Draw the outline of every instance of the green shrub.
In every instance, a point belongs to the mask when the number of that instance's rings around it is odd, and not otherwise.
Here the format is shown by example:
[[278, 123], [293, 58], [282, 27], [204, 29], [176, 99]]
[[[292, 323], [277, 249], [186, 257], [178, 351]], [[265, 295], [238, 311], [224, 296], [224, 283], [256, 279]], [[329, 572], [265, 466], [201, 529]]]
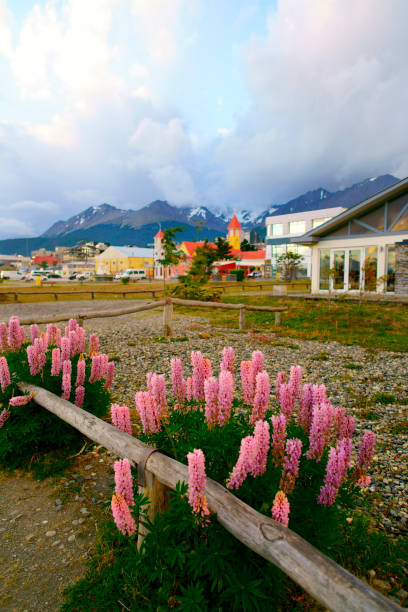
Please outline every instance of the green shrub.
[[177, 286], [167, 286], [165, 294], [171, 296], [186, 299], [204, 301], [210, 301], [217, 302], [221, 301], [221, 290], [219, 289], [213, 288], [190, 276], [187, 275], [179, 277]]
[[243, 269], [233, 269], [228, 272], [236, 277], [236, 281], [238, 282], [240, 282], [244, 281], [245, 277], [245, 270]]
[[121, 283], [125, 285], [129, 283], [130, 279], [130, 277], [128, 276], [122, 276], [121, 279]]

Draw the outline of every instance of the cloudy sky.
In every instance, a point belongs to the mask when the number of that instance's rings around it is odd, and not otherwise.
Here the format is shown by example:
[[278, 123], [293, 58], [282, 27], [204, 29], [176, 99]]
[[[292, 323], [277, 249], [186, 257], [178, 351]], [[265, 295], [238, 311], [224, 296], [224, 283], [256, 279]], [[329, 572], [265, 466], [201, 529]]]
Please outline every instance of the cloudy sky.
[[37, 0], [0, 0], [0, 238], [37, 235], [58, 219], [65, 219], [91, 205], [107, 202], [122, 208], [138, 208], [155, 199], [166, 199], [175, 204], [204, 204], [214, 208], [261, 210], [319, 186], [334, 190], [371, 176], [390, 172], [402, 178], [408, 175], [407, 137], [408, 133], [408, 0]]

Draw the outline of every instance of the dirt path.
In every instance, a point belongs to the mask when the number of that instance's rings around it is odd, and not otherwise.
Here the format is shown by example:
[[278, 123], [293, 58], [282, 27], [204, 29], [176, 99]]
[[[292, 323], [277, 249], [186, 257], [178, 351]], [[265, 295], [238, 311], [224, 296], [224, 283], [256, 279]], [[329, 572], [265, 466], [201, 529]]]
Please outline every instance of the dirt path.
[[18, 612], [46, 610], [57, 611], [63, 600], [62, 591], [85, 573], [85, 563], [94, 541], [98, 522], [108, 511], [105, 502], [109, 502], [112, 490], [111, 459], [103, 449], [90, 452], [77, 458], [65, 476], [40, 482], [29, 475], [20, 471], [0, 473], [0, 611], [5, 612]]

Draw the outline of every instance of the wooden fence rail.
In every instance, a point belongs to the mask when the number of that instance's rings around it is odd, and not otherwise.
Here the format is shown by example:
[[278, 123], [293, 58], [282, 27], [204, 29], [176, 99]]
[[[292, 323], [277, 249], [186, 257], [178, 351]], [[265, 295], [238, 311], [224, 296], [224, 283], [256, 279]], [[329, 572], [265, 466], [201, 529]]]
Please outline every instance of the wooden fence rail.
[[[210, 509], [217, 515], [218, 520], [229, 532], [246, 546], [264, 558], [276, 565], [317, 600], [334, 612], [385, 612], [403, 610], [400, 606], [383, 596], [321, 553], [295, 533], [272, 519], [259, 513], [236, 497], [217, 482], [208, 478], [205, 492]], [[178, 481], [188, 481], [188, 467], [158, 451], [152, 453], [152, 448], [80, 408], [42, 388], [22, 382], [19, 386], [23, 392], [33, 392], [36, 403], [45, 408], [78, 430], [92, 440], [120, 456], [128, 458], [132, 463], [142, 467], [142, 477], [145, 471], [163, 485], [174, 490]]]

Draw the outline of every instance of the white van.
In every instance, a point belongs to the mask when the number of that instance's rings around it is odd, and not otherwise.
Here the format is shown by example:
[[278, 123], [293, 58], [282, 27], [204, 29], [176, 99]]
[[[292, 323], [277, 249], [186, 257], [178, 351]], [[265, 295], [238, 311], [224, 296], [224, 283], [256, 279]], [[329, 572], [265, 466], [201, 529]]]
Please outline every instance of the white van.
[[130, 280], [145, 279], [146, 279], [146, 270], [144, 269], [127, 269], [122, 276], [123, 277], [129, 277]]
[[5, 271], [1, 271], [0, 275], [1, 279], [6, 280], [12, 280], [10, 281], [20, 280], [22, 281], [31, 280], [30, 275], [26, 272], [17, 271], [13, 270], [14, 271], [3, 270]]

